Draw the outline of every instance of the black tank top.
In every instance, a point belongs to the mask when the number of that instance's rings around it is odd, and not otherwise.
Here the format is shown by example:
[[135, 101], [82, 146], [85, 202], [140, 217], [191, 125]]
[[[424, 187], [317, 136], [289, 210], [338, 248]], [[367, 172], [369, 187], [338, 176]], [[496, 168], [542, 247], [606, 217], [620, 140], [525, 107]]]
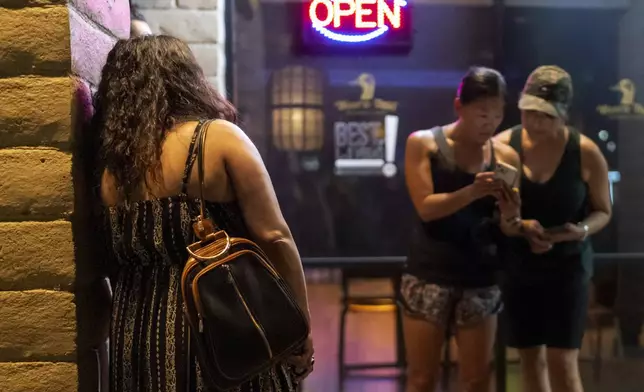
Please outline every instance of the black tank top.
[[[552, 177], [544, 183], [537, 183], [530, 180], [523, 173], [521, 182], [522, 215], [524, 219], [536, 219], [546, 228], [559, 226], [568, 223], [578, 223], [586, 217], [589, 211], [589, 198], [587, 185], [582, 176], [580, 133], [573, 128], [569, 128], [569, 136], [561, 160]], [[548, 275], [556, 269], [557, 275], [568, 274], [589, 277], [592, 273], [592, 248], [589, 240], [558, 243], [554, 245], [553, 249], [545, 254], [537, 255], [531, 252], [527, 241], [521, 237], [510, 240], [512, 251], [506, 261], [509, 272], [514, 275], [541, 279], [541, 273]], [[522, 125], [512, 128], [510, 144], [519, 154], [523, 163], [522, 138]]]
[[[485, 197], [474, 202], [453, 214], [437, 220], [424, 222], [419, 219], [413, 232], [407, 260], [407, 272], [420, 278], [429, 283], [460, 287], [487, 287], [495, 284], [495, 271], [497, 266], [496, 243], [499, 230], [494, 218], [496, 201], [493, 197]], [[453, 150], [448, 144], [442, 127], [432, 128], [438, 151], [429, 155], [435, 193], [451, 193], [471, 184], [476, 176], [456, 167]], [[490, 141], [491, 161], [485, 171], [493, 170], [496, 164], [494, 150]]]

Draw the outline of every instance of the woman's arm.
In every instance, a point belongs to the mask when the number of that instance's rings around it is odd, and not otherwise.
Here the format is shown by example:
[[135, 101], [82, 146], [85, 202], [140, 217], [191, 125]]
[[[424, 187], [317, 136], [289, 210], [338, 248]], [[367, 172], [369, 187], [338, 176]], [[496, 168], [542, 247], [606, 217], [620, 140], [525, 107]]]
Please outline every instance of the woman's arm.
[[414, 206], [421, 219], [426, 222], [439, 219], [453, 214], [473, 202], [477, 197], [473, 186], [467, 186], [454, 192], [434, 194], [434, 188], [429, 157], [434, 145], [434, 141], [431, 131], [419, 131], [410, 135], [407, 141], [405, 155], [405, 177], [407, 188]]
[[211, 132], [208, 138], [208, 146], [213, 145], [212, 150], [220, 151], [233, 188], [251, 236], [265, 252], [275, 267], [291, 288], [299, 305], [306, 315], [310, 319], [306, 287], [302, 264], [299, 253], [287, 224], [281, 212], [271, 180], [260, 155], [255, 146], [242, 130], [230, 123], [223, 121], [217, 121], [211, 124]]
[[598, 146], [589, 138], [582, 136], [581, 142], [582, 168], [582, 174], [588, 186], [590, 201], [591, 213], [578, 225], [582, 227], [587, 226], [588, 230], [584, 230], [584, 236], [595, 234], [604, 228], [609, 222], [612, 215], [612, 205], [611, 205], [608, 174], [608, 166], [606, 161]]
[[555, 242], [581, 241], [603, 229], [609, 223], [612, 213], [609, 189], [608, 168], [607, 163], [597, 145], [588, 138], [582, 135], [580, 147], [581, 147], [581, 154], [582, 176], [588, 187], [590, 202], [590, 213], [580, 222], [570, 222], [565, 225], [566, 230], [560, 233], [554, 234], [549, 237], [550, 241]]
[[505, 235], [514, 237], [523, 236], [527, 238], [531, 243], [533, 250], [540, 252], [550, 250], [551, 244], [541, 238], [545, 231], [538, 221], [534, 220], [526, 220], [521, 218], [520, 209], [520, 186], [522, 174], [520, 156], [509, 144], [511, 133], [510, 129], [500, 133], [493, 138], [494, 145], [497, 151], [497, 155], [501, 161], [516, 168], [518, 172], [511, 190], [512, 193], [507, 196], [511, 197], [515, 197], [519, 208], [515, 210], [510, 214], [501, 212], [501, 218], [499, 223], [502, 231]]
[[520, 160], [518, 153], [508, 145], [497, 141], [493, 141], [493, 146], [495, 150], [497, 159], [502, 162], [515, 168], [517, 171], [514, 182], [511, 186], [505, 187], [499, 201], [500, 218], [499, 225], [503, 233], [507, 236], [520, 236], [525, 234], [524, 229], [525, 223], [521, 218], [521, 202], [519, 194], [520, 180], [521, 179]]

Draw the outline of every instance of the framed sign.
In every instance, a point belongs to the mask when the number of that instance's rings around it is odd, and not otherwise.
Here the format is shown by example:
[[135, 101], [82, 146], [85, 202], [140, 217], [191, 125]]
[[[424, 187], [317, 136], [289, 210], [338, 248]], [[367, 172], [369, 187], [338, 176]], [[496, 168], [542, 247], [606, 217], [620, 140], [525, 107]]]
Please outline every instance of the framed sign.
[[304, 2], [302, 13], [301, 34], [301, 49], [306, 52], [327, 54], [332, 53], [362, 54], [371, 53], [408, 53], [412, 46], [412, 36], [411, 7], [408, 0], [312, 0]]
[[610, 90], [620, 94], [619, 104], [613, 105], [604, 104], [597, 106], [597, 112], [603, 116], [622, 119], [638, 119], [640, 120], [644, 118], [644, 105], [636, 101], [636, 93], [637, 89], [635, 83], [630, 79], [625, 78], [620, 80], [617, 84], [611, 87]]
[[396, 113], [398, 106], [398, 102], [375, 97], [376, 82], [375, 77], [369, 73], [362, 73], [349, 84], [360, 88], [361, 92], [359, 100], [343, 99], [334, 102], [337, 112], [337, 119], [333, 125], [335, 157], [335, 174], [342, 176], [378, 176], [393, 177], [397, 174], [396, 157], [396, 145], [399, 119]]

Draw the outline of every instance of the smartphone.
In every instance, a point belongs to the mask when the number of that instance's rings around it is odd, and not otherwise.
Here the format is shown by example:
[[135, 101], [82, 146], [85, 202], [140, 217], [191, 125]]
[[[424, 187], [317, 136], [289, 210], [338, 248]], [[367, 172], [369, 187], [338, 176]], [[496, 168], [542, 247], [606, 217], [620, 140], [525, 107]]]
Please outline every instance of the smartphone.
[[496, 179], [500, 179], [504, 181], [508, 186], [513, 187], [516, 185], [515, 183], [518, 174], [518, 170], [514, 167], [510, 165], [506, 164], [502, 162], [497, 162], [494, 171]]
[[563, 233], [568, 231], [568, 230], [565, 225], [561, 225], [561, 226], [550, 227], [550, 228], [545, 229], [545, 233], [548, 235], [555, 235]]

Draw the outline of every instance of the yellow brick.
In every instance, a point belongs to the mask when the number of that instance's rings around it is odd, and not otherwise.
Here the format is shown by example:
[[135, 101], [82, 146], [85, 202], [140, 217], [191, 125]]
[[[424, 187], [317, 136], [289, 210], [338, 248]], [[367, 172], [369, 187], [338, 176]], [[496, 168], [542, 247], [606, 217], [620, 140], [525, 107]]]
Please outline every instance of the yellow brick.
[[65, 363], [38, 362], [34, 363], [0, 363], [0, 385], [2, 385], [2, 390], [10, 392], [73, 392], [77, 391], [78, 385], [77, 366], [72, 363]]
[[0, 7], [17, 9], [25, 7], [34, 7], [56, 5], [62, 5], [66, 4], [66, 0], [0, 0]]
[[0, 72], [0, 76], [11, 76], [33, 74], [52, 76], [62, 76], [67, 74], [71, 69], [69, 16], [67, 6], [61, 6], [14, 9], [0, 8]]
[[74, 282], [75, 269], [74, 264], [74, 247], [72, 237], [72, 226], [70, 222], [64, 221], [49, 222], [0, 223], [0, 290], [24, 290], [41, 288], [50, 289], [60, 289], [70, 291]]
[[71, 155], [53, 149], [43, 148], [18, 148], [0, 150], [0, 220], [8, 221], [56, 219], [67, 215], [73, 210], [73, 194], [71, 176]]
[[74, 297], [71, 293], [42, 290], [24, 291], [25, 292], [9, 291], [0, 292], [0, 362], [18, 362], [22, 360], [37, 361], [69, 361], [75, 359], [75, 335], [76, 323]]
[[67, 77], [56, 78], [38, 77], [16, 78], [0, 79], [0, 147], [15, 146], [35, 146], [39, 145], [64, 146], [68, 143], [70, 139], [72, 104], [74, 85], [71, 78]]

